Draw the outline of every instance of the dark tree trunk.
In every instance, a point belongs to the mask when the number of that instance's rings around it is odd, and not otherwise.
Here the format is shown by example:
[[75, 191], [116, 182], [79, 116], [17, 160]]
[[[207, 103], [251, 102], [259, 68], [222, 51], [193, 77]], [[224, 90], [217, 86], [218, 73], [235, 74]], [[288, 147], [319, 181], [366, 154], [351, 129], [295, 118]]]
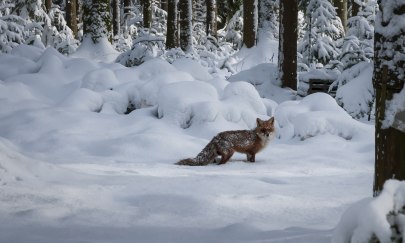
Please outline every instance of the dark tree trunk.
[[45, 0], [45, 4], [46, 12], [48, 12], [48, 14], [51, 9], [52, 5], [52, 0]]
[[243, 5], [243, 42], [247, 48], [251, 48], [252, 47], [256, 44], [257, 22], [257, 0], [244, 0]]
[[360, 5], [355, 2], [357, 1], [352, 0], [351, 5], [351, 15], [353, 16], [357, 16], [360, 10]]
[[66, 22], [68, 26], [72, 31], [74, 36], [76, 37], [77, 35], [78, 30], [77, 23], [77, 0], [66, 0]]
[[[383, 33], [387, 33], [386, 29], [390, 26], [392, 18], [382, 20], [383, 5], [378, 1], [380, 11], [377, 15], [375, 33], [375, 47], [374, 52], [375, 56], [373, 82], [376, 93], [376, 107], [375, 138], [375, 171], [373, 193], [375, 197], [380, 193], [386, 180], [391, 179], [405, 180], [405, 163], [403, 154], [405, 149], [403, 141], [400, 136], [400, 132], [391, 126], [382, 124], [387, 114], [385, 109], [387, 101], [392, 99], [394, 94], [399, 92], [404, 88], [405, 78], [405, 60], [396, 57], [405, 56], [405, 30], [403, 29], [384, 37]], [[405, 15], [405, 4], [402, 3], [393, 10], [393, 15]], [[392, 0], [383, 0], [387, 1], [384, 6], [389, 6], [388, 1], [395, 2]], [[389, 13], [389, 9], [384, 10]], [[388, 67], [386, 62], [390, 62]]]
[[341, 19], [342, 25], [345, 30], [346, 30], [347, 26], [347, 15], [348, 11], [347, 4], [347, 0], [336, 0], [334, 1], [338, 17]]
[[179, 47], [178, 30], [178, 20], [177, 16], [178, 12], [177, 4], [177, 0], [168, 0], [168, 12], [167, 27], [166, 48], [167, 49], [175, 48]]
[[179, 7], [180, 17], [179, 21], [180, 25], [180, 46], [183, 51], [187, 52], [191, 51], [192, 47], [192, 0], [179, 0]]
[[279, 74], [279, 78], [282, 84], [282, 87], [288, 87], [294, 90], [297, 90], [297, 41], [298, 35], [297, 31], [298, 27], [298, 0], [280, 0], [280, 12], [279, 45], [278, 66]]
[[120, 0], [113, 0], [113, 9], [112, 13], [113, 21], [112, 19], [113, 27], [113, 34], [114, 36], [119, 34], [120, 32]]
[[206, 0], [207, 11], [206, 24], [206, 31], [207, 35], [211, 35], [212, 36], [217, 37], [217, 20], [216, 22], [217, 16], [217, 9], [216, 0]]
[[124, 14], [126, 14], [130, 12], [131, 8], [131, 0], [124, 0]]
[[152, 1], [150, 0], [143, 0], [143, 27], [147, 28], [151, 28], [152, 22]]
[[168, 0], [161, 0], [161, 9], [165, 10], [167, 13], [168, 9]]

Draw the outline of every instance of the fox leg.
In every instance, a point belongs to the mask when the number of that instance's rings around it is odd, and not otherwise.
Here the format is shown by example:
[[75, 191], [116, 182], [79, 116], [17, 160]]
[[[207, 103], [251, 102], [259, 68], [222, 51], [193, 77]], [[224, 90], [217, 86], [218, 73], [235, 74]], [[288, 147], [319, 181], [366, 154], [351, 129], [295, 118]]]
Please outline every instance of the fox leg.
[[229, 150], [231, 151], [221, 152], [220, 151], [221, 159], [218, 164], [225, 164], [232, 156], [234, 152], [235, 151]]
[[251, 162], [255, 162], [255, 154], [247, 154], [247, 161]]

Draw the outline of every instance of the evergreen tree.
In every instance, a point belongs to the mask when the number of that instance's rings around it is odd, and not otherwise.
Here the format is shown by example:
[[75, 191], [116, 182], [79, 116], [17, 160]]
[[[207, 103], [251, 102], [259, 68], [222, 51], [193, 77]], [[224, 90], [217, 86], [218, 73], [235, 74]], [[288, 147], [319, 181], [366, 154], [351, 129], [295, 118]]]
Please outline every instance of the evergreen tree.
[[256, 45], [257, 31], [257, 20], [258, 22], [257, 13], [257, 1], [259, 0], [244, 0], [243, 5], [243, 41], [244, 45], [248, 48], [250, 48]]
[[374, 21], [374, 12], [375, 1], [371, 0], [363, 7], [358, 10], [358, 15], [349, 18], [348, 23], [348, 29], [346, 33], [346, 36], [343, 42], [342, 52], [339, 58], [343, 66], [343, 71], [362, 61], [366, 61], [370, 62], [372, 59], [374, 54], [373, 51], [373, 43], [374, 29], [373, 25]]
[[151, 28], [152, 24], [152, 0], [143, 0], [143, 27], [146, 28]]
[[190, 52], [192, 51], [193, 43], [193, 39], [192, 18], [192, 0], [179, 0], [179, 7], [180, 17], [179, 21], [180, 25], [180, 46], [182, 50], [186, 52]]
[[217, 7], [216, 0], [206, 0], [207, 11], [206, 24], [206, 34], [212, 36], [216, 38], [217, 36]]
[[76, 16], [77, 10], [77, 0], [66, 0], [66, 5], [65, 9], [66, 15], [66, 20], [67, 24], [72, 31], [74, 36], [77, 36], [78, 32], [77, 19], [77, 14]]
[[168, 0], [168, 15], [167, 26], [166, 47], [167, 49], [171, 49], [174, 48], [179, 47], [178, 23], [177, 12], [177, 5], [178, 1], [176, 0]]
[[336, 9], [337, 15], [340, 19], [343, 27], [345, 30], [347, 26], [348, 12], [348, 4], [347, 0], [334, 0], [335, 5]]
[[375, 196], [380, 193], [386, 180], [392, 179], [405, 180], [405, 161], [401, 161], [401, 152], [403, 155], [403, 139], [401, 144], [401, 136], [399, 136], [399, 131], [392, 127], [390, 122], [397, 111], [396, 109], [403, 109], [403, 107], [395, 107], [389, 110], [389, 101], [393, 99], [394, 95], [398, 93], [405, 88], [405, 21], [399, 21], [405, 14], [405, 2], [393, 0], [378, 0], [379, 10], [376, 15], [375, 28], [375, 53], [373, 83], [376, 90], [375, 152], [375, 169], [374, 186], [373, 191]]
[[113, 0], [112, 3], [112, 14], [113, 32], [114, 37], [120, 33], [120, 15], [121, 9], [120, 4], [120, 0]]
[[0, 53], [7, 53], [11, 51], [15, 47], [20, 44], [24, 43], [27, 37], [27, 33], [25, 32], [24, 27], [26, 25], [26, 21], [22, 18], [14, 14], [11, 14], [11, 9], [15, 6], [9, 1], [5, 0], [1, 0], [0, 3]]
[[264, 31], [271, 35], [269, 36], [274, 39], [278, 39], [279, 35], [279, 29], [278, 8], [279, 8], [278, 1], [274, 0], [261, 0], [260, 2], [259, 0], [258, 11], [258, 18], [259, 38], [261, 33], [259, 32]]
[[279, 73], [279, 80], [281, 81], [282, 87], [288, 87], [293, 90], [297, 90], [297, 47], [298, 29], [297, 31], [298, 23], [298, 0], [287, 0], [285, 1], [280, 1], [280, 27], [279, 34], [280, 38], [279, 43], [278, 67]]
[[111, 21], [109, 7], [109, 0], [84, 0], [83, 5], [83, 29], [85, 37], [90, 37], [94, 43], [98, 43], [100, 39], [105, 38], [111, 40]]
[[307, 65], [318, 63], [327, 64], [332, 60], [336, 60], [338, 57], [340, 52], [337, 44], [339, 39], [343, 37], [344, 33], [343, 27], [340, 20], [337, 16], [336, 12], [329, 0], [310, 0], [307, 7], [306, 14], [306, 19], [307, 25], [305, 34], [297, 50], [302, 54], [302, 62]]

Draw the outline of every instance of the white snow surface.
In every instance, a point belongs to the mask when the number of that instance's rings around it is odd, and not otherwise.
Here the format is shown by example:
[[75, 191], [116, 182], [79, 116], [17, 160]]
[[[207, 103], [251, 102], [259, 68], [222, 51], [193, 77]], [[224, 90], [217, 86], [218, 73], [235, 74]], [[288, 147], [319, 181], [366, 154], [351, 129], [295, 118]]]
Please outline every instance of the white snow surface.
[[[371, 195], [374, 154], [374, 128], [353, 119], [326, 94], [314, 94], [298, 101], [262, 98], [259, 94], [265, 94], [261, 87], [237, 80], [230, 82], [220, 77], [213, 77], [202, 67], [186, 58], [172, 65], [162, 60], [153, 59], [135, 68], [126, 68], [118, 64], [104, 63], [84, 58], [70, 58], [59, 54], [54, 50], [21, 45], [0, 58], [0, 242], [258, 242], [330, 242], [333, 229], [349, 204]], [[227, 164], [192, 167], [173, 165], [180, 159], [196, 156], [215, 134], [222, 131], [254, 128], [257, 116], [266, 120], [273, 114], [276, 120], [277, 138], [256, 156], [256, 163], [245, 163], [245, 155], [235, 154]], [[128, 114], [124, 114], [130, 102], [136, 109]]]

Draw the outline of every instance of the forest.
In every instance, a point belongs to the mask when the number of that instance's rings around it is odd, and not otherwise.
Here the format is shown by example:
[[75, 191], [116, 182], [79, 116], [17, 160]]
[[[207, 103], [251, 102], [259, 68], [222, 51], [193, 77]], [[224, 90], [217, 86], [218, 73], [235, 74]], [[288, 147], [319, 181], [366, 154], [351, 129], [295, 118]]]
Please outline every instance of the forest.
[[[0, 0], [0, 242], [78, 242], [314, 242], [403, 242], [405, 238], [405, 32], [405, 0]], [[223, 132], [253, 134], [244, 140], [227, 158], [217, 146], [212, 161], [197, 164], [198, 160]], [[252, 154], [238, 147], [246, 146], [250, 138], [264, 146]], [[266, 121], [273, 121], [265, 142], [260, 134]]]

